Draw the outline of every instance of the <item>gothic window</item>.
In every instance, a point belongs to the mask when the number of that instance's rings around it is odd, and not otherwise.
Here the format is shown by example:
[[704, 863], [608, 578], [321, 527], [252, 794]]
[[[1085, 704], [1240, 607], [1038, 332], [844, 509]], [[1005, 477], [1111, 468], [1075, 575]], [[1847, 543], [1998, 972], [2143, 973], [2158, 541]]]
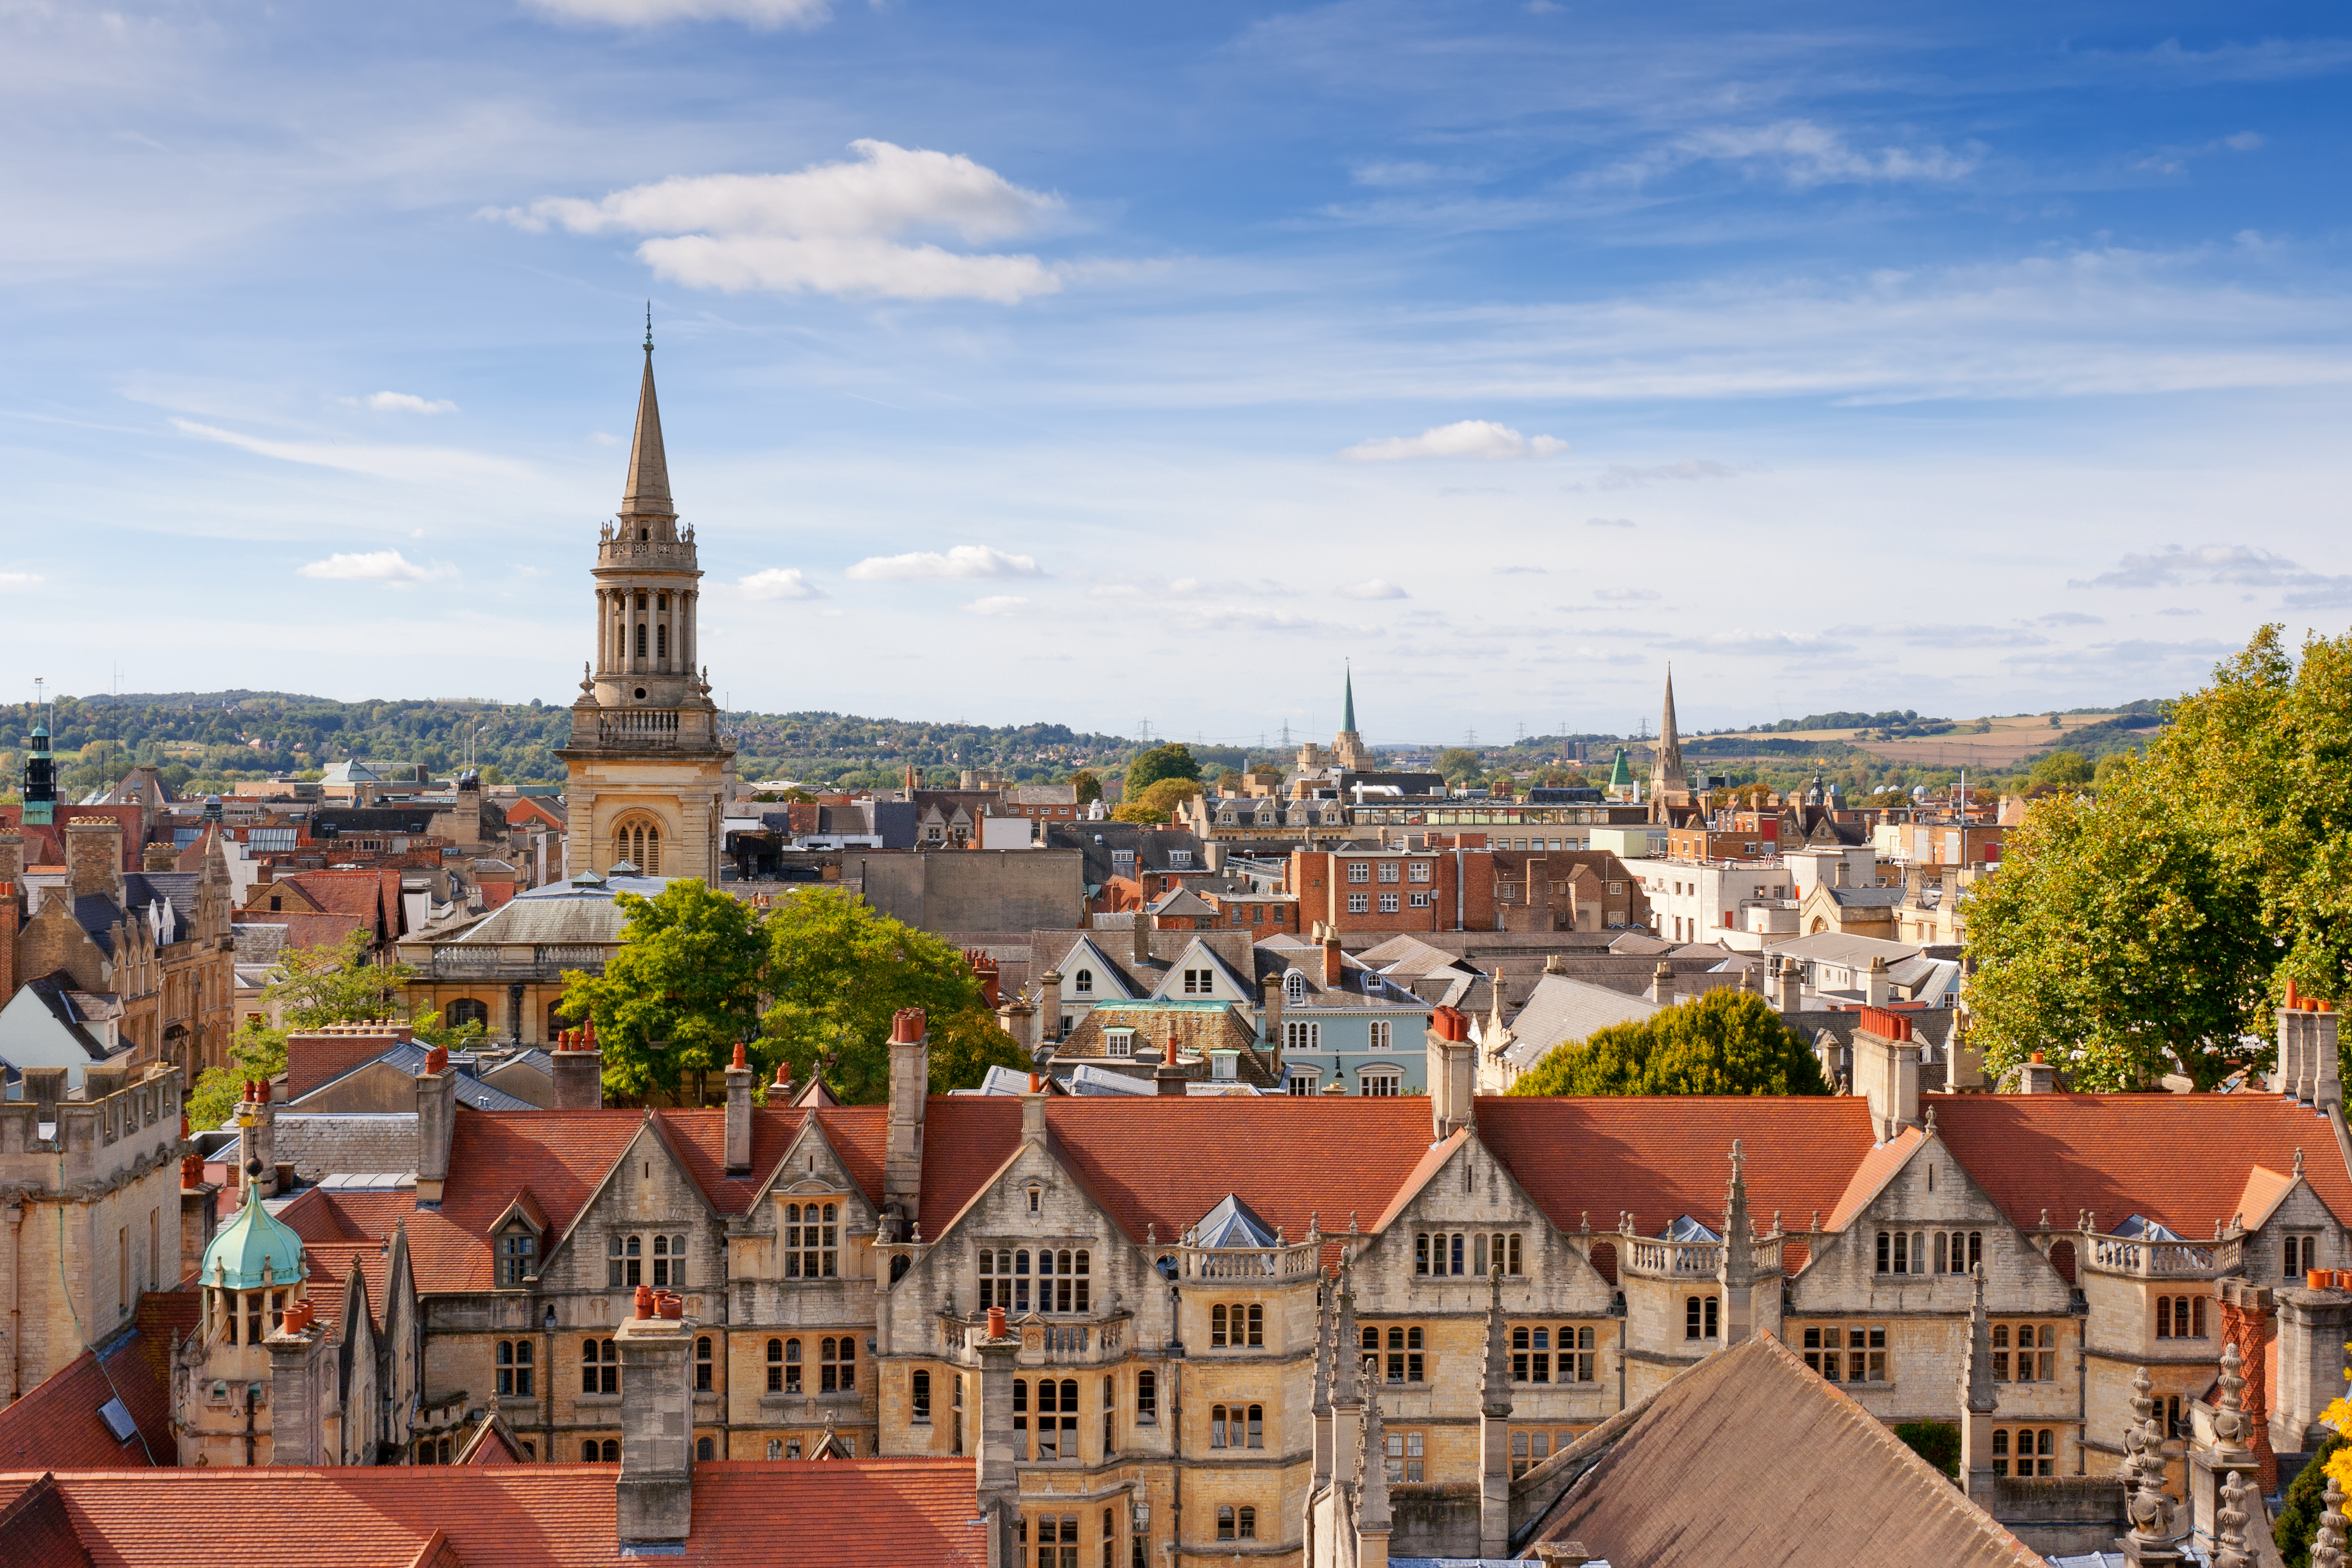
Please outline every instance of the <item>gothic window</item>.
[[618, 1393], [619, 1367], [615, 1344], [609, 1339], [592, 1339], [583, 1340], [582, 1350], [582, 1391], [583, 1395], [614, 1395]]
[[687, 1237], [681, 1235], [672, 1237], [656, 1236], [652, 1244], [653, 1260], [652, 1285], [682, 1290], [687, 1281], [686, 1260]]
[[660, 833], [658, 824], [638, 819], [624, 822], [614, 832], [614, 860], [629, 860], [637, 867], [639, 874], [656, 876], [660, 874]]
[[853, 1334], [835, 1337], [826, 1337], [820, 1340], [819, 1393], [853, 1392], [856, 1383], [856, 1340]]
[[910, 1381], [911, 1397], [911, 1419], [914, 1423], [928, 1425], [930, 1421], [930, 1375], [928, 1369], [919, 1369], [912, 1371]]
[[608, 1239], [608, 1288], [628, 1288], [642, 1283], [643, 1244], [640, 1237], [615, 1235]]
[[1149, 1368], [1137, 1373], [1136, 1417], [1139, 1424], [1156, 1424], [1157, 1401], [1156, 1396], [1156, 1373]]
[[713, 1341], [708, 1336], [698, 1336], [695, 1345], [694, 1372], [694, 1387], [697, 1392], [714, 1392]]
[[838, 1204], [831, 1202], [820, 1203], [788, 1203], [783, 1234], [787, 1279], [829, 1279], [838, 1276]]
[[496, 1387], [501, 1397], [529, 1397], [533, 1392], [533, 1343], [528, 1339], [498, 1342]]

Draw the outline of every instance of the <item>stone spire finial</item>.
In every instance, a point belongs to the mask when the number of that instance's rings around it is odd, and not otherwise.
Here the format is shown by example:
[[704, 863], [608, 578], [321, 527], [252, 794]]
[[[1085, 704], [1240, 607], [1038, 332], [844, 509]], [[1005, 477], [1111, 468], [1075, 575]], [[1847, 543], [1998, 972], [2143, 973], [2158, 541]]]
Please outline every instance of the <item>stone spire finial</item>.
[[2249, 1551], [2245, 1530], [2251, 1517], [2246, 1508], [2247, 1493], [2242, 1471], [2226, 1471], [2215, 1520], [2215, 1549], [2210, 1559], [2210, 1568], [2252, 1568], [2253, 1558]]
[[2212, 1422], [2215, 1442], [2219, 1449], [2226, 1451], [2242, 1450], [2249, 1425], [2242, 1410], [2242, 1393], [2245, 1381], [2241, 1373], [2242, 1363], [2238, 1346], [2232, 1342], [2225, 1344], [2221, 1359], [2219, 1381], [2220, 1394], [2219, 1404]]
[[2304, 1178], [2305, 1174], [2304, 1148], [2297, 1146], [2294, 1151], [2293, 1176], [2298, 1179]]
[[1366, 1393], [1360, 1458], [1360, 1489], [1358, 1511], [1358, 1527], [1360, 1533], [1386, 1534], [1392, 1527], [1386, 1459], [1386, 1445], [1376, 1386]]
[[1965, 1409], [1973, 1414], [1991, 1414], [1997, 1407], [1997, 1397], [1991, 1375], [1990, 1328], [1986, 1299], [1986, 1274], [1981, 1261], [1971, 1269], [1972, 1299], [1969, 1313], [1969, 1339], [1961, 1392]]
[[1752, 1225], [1748, 1207], [1744, 1173], [1745, 1155], [1740, 1139], [1733, 1139], [1729, 1155], [1731, 1173], [1727, 1185], [1724, 1218], [1724, 1238], [1719, 1277], [1727, 1287], [1746, 1285], [1753, 1282], [1753, 1268], [1751, 1252]]
[[639, 402], [621, 511], [623, 516], [643, 516], [675, 518], [675, 508], [670, 493], [651, 358], [650, 309]]
[[2324, 1509], [2310, 1556], [2311, 1568], [2343, 1568], [2347, 1540], [2346, 1518], [2343, 1508], [2345, 1495], [2335, 1477], [2329, 1476], [2324, 1495]]
[[1328, 1415], [1331, 1407], [1331, 1380], [1333, 1369], [1332, 1338], [1335, 1322], [1333, 1308], [1334, 1289], [1328, 1281], [1319, 1294], [1311, 1412], [1318, 1416]]
[[1335, 1361], [1331, 1403], [1335, 1407], [1354, 1407], [1361, 1402], [1360, 1352], [1351, 1282], [1347, 1261], [1343, 1256], [1339, 1279], [1334, 1355]]
[[2170, 1562], [2178, 1559], [2168, 1554], [2175, 1502], [2164, 1490], [2165, 1461], [2160, 1449], [2164, 1436], [2152, 1394], [2153, 1384], [2145, 1366], [2141, 1366], [2132, 1382], [2134, 1419], [2125, 1432], [2126, 1509], [2132, 1530], [2125, 1542], [2128, 1561]]
[[1486, 1350], [1481, 1406], [1486, 1416], [1496, 1418], [1507, 1417], [1512, 1410], [1508, 1330], [1505, 1321], [1502, 1301], [1502, 1270], [1499, 1263], [1489, 1275], [1490, 1301], [1486, 1327]]

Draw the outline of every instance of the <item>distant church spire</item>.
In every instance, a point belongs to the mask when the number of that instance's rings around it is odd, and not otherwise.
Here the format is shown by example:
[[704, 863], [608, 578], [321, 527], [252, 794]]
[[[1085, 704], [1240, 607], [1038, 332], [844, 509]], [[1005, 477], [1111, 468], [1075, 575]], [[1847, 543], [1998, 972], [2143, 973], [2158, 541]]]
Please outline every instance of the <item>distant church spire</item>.
[[1667, 669], [1659, 739], [1655, 749], [1651, 785], [1652, 800], [1657, 802], [1665, 792], [1687, 790], [1688, 783], [1680, 749], [1670, 664]]
[[1351, 667], [1344, 665], [1344, 695], [1342, 733], [1352, 734], [1357, 730], [1356, 716], [1353, 704]]
[[676, 517], [670, 492], [651, 359], [653, 347], [649, 302], [644, 347], [646, 358], [639, 401], [622, 507], [622, 516]]

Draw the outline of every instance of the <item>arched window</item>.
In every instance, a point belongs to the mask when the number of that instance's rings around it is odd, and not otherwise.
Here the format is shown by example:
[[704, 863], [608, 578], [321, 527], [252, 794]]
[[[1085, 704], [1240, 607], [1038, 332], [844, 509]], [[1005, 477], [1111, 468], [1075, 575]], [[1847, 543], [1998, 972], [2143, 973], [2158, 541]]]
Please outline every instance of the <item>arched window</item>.
[[559, 1009], [562, 1007], [562, 999], [559, 997], [547, 1004], [544, 1040], [551, 1043], [554, 1042], [565, 1028], [570, 1027]]
[[825, 1337], [820, 1341], [820, 1393], [850, 1392], [855, 1388], [856, 1340], [851, 1334], [838, 1337]]
[[668, 657], [668, 626], [665, 623], [656, 627], [656, 657], [665, 660]]
[[1222, 1541], [1232, 1541], [1236, 1539], [1236, 1524], [1235, 1509], [1230, 1505], [1220, 1505], [1217, 1511], [1217, 1540]]
[[1303, 976], [1299, 971], [1292, 970], [1286, 974], [1284, 981], [1285, 1000], [1286, 1005], [1302, 1005], [1306, 998], [1306, 983]]
[[660, 875], [661, 836], [658, 823], [643, 818], [630, 818], [619, 824], [614, 832], [613, 858], [615, 862], [625, 860], [636, 866], [639, 874], [652, 876]]
[[646, 656], [647, 649], [647, 628], [644, 622], [638, 622], [635, 629], [635, 656], [641, 659]]
[[696, 1457], [698, 1461], [711, 1461], [714, 1458], [714, 1446], [712, 1438], [706, 1437], [697, 1438]]
[[1256, 1519], [1254, 1506], [1244, 1505], [1238, 1509], [1238, 1522], [1237, 1529], [1238, 1538], [1242, 1540], [1255, 1540]]
[[603, 1442], [601, 1458], [604, 1463], [618, 1463], [620, 1459], [619, 1445], [617, 1440], [608, 1439]]
[[695, 1347], [695, 1388], [697, 1392], [710, 1392], [714, 1390], [713, 1376], [713, 1341], [708, 1336], [698, 1336]]
[[1073, 994], [1078, 996], [1091, 996], [1094, 987], [1094, 975], [1090, 969], [1080, 969], [1076, 974], [1073, 980]]
[[1211, 1406], [1210, 1444], [1211, 1448], [1222, 1448], [1229, 1447], [1229, 1413], [1226, 1406], [1221, 1404]]
[[583, 1463], [594, 1463], [598, 1461], [599, 1446], [593, 1439], [583, 1442], [581, 1458]]
[[1246, 1432], [1246, 1447], [1252, 1448], [1264, 1448], [1264, 1416], [1262, 1405], [1247, 1406], [1245, 1425]]
[[478, 1024], [487, 1030], [490, 1019], [487, 1004], [478, 998], [461, 998], [446, 1003], [443, 1009], [445, 1023], [451, 1027], [461, 1027], [468, 1023]]

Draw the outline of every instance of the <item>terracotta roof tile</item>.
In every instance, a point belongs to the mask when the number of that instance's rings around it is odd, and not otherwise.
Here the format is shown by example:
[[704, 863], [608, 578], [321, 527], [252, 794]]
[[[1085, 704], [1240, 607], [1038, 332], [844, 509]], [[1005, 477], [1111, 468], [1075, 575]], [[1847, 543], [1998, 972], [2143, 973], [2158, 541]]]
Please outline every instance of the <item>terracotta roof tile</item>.
[[2339, 1222], [2352, 1223], [2352, 1181], [2328, 1121], [2310, 1110], [2263, 1093], [2176, 1094], [1924, 1095], [1935, 1107], [1940, 1135], [1961, 1164], [2014, 1224], [2036, 1228], [2046, 1207], [2053, 1226], [2073, 1228], [2079, 1209], [2093, 1209], [2100, 1230], [2110, 1230], [2134, 1212], [2156, 1220], [2191, 1239], [2205, 1239], [2236, 1212], [2253, 1167], [2292, 1172], [2297, 1148], [2305, 1152], [2307, 1181]]
[[[106, 1568], [184, 1568], [190, 1560], [190, 1523], [201, 1521], [204, 1562], [270, 1563], [273, 1568], [391, 1568], [447, 1559], [425, 1552], [439, 1531], [448, 1552], [469, 1568], [603, 1568], [616, 1561], [614, 1469], [602, 1465], [492, 1465], [458, 1467], [196, 1469], [164, 1470], [60, 1471], [54, 1479], [90, 1558]], [[764, 1568], [779, 1560], [779, 1529], [793, 1520], [834, 1521], [823, 1555], [829, 1568], [980, 1568], [987, 1560], [971, 1459], [894, 1458], [806, 1462], [718, 1462], [695, 1465], [688, 1559], [709, 1568]], [[37, 1481], [37, 1474], [0, 1477], [0, 1496]]]
[[1719, 1228], [1729, 1172], [1728, 1151], [1734, 1138], [1742, 1140], [1749, 1206], [1760, 1229], [1777, 1208], [1792, 1226], [1833, 1209], [1874, 1144], [1867, 1102], [1853, 1096], [1798, 1097], [1546, 1098], [1482, 1097], [1475, 1105], [1479, 1134], [1557, 1227], [1574, 1232], [1588, 1213], [1595, 1231], [1614, 1230], [1619, 1209], [1631, 1209], [1641, 1234], [1655, 1235], [1683, 1213]]
[[1921, 1129], [1906, 1127], [1886, 1143], [1871, 1149], [1855, 1168], [1843, 1194], [1824, 1222], [1829, 1230], [1841, 1231], [1885, 1188], [1910, 1157], [1927, 1140]]
[[92, 1560], [82, 1543], [62, 1494], [52, 1479], [45, 1474], [25, 1488], [0, 1511], [0, 1542], [5, 1542], [6, 1562], [14, 1568], [85, 1568]]
[[[51, 1467], [114, 1467], [176, 1464], [177, 1448], [171, 1430], [169, 1353], [173, 1330], [191, 1331], [201, 1305], [196, 1292], [189, 1291], [145, 1293], [130, 1331], [106, 1343], [103, 1370], [97, 1353], [87, 1351], [0, 1412], [0, 1465]], [[97, 1412], [119, 1395], [139, 1431], [126, 1441], [118, 1441]]]

